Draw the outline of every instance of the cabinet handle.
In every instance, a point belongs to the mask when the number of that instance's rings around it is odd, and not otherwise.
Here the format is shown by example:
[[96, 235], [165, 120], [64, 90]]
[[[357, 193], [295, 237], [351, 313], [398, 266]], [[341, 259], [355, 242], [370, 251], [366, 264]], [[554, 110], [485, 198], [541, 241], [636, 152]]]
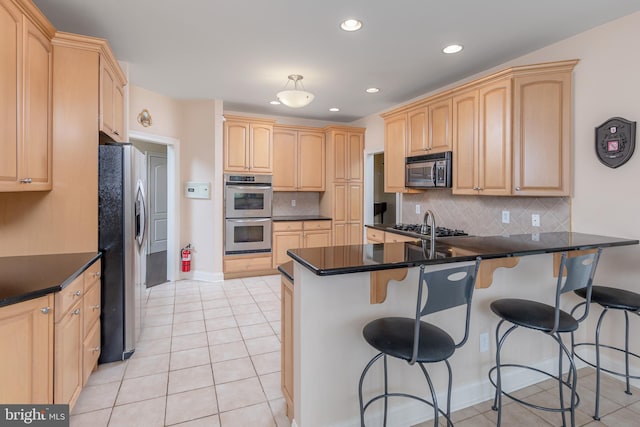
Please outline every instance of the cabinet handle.
[[94, 276], [95, 278], [99, 278], [101, 277], [101, 273], [100, 272], [96, 272], [95, 274], [94, 272]]
[[114, 134], [119, 136], [120, 135], [118, 131], [116, 130], [113, 131]]
[[99, 304], [92, 306], [92, 308], [95, 312], [95, 310], [99, 310], [100, 308], [100, 304]]
[[476, 190], [476, 191], [481, 189], [478, 187], [473, 187], [472, 190]]
[[77, 290], [73, 295], [78, 297], [81, 296], [81, 291], [79, 290]]
[[52, 309], [48, 306], [46, 307], [40, 309], [40, 310], [42, 314], [49, 314], [51, 310]]
[[519, 186], [515, 188], [516, 191], [520, 191], [521, 189]]
[[19, 180], [20, 183], [28, 184], [32, 183], [32, 179], [30, 178], [24, 178]]
[[79, 315], [80, 313], [80, 309], [78, 309], [80, 308], [76, 309], [71, 313], [74, 315]]
[[100, 351], [100, 347], [98, 346], [92, 349], [93, 352], [98, 352]]

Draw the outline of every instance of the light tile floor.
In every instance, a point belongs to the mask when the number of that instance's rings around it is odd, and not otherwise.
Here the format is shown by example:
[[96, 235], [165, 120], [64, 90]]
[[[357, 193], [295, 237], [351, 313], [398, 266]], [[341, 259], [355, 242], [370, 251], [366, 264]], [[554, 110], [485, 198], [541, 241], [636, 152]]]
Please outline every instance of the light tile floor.
[[[129, 360], [102, 365], [91, 376], [72, 412], [71, 427], [161, 426], [244, 427], [281, 427], [290, 425], [285, 413], [285, 404], [280, 388], [280, 276], [265, 276], [212, 283], [185, 281], [163, 284], [152, 288], [149, 292], [145, 322], [135, 353]], [[640, 426], [640, 390], [635, 389], [632, 396], [624, 394], [622, 382], [603, 376], [601, 401], [601, 422], [591, 419], [594, 401], [595, 379], [594, 370], [586, 368], [580, 371], [579, 391], [582, 402], [577, 412], [576, 425], [592, 427], [600, 426], [623, 427]], [[504, 398], [502, 425], [508, 427], [544, 427], [561, 425], [560, 415], [532, 410]], [[453, 420], [457, 427], [474, 427], [495, 426], [497, 414], [490, 408], [491, 402], [487, 401], [453, 413]], [[543, 404], [557, 401], [557, 391], [553, 381], [546, 381], [518, 391], [517, 395]], [[431, 427], [433, 422], [424, 422], [419, 427]]]

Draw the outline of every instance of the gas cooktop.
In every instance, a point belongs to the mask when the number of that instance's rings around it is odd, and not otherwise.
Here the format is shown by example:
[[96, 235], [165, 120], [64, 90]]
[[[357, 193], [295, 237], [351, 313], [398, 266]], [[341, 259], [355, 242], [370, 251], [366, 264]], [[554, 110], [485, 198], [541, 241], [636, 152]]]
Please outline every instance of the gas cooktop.
[[[430, 234], [430, 226], [427, 226], [427, 230], [426, 233], [421, 233], [422, 225], [418, 224], [397, 224], [390, 228], [392, 228], [397, 230], [429, 236]], [[466, 236], [469, 234], [462, 230], [456, 229], [452, 229], [441, 227], [436, 227], [435, 233], [436, 237]]]

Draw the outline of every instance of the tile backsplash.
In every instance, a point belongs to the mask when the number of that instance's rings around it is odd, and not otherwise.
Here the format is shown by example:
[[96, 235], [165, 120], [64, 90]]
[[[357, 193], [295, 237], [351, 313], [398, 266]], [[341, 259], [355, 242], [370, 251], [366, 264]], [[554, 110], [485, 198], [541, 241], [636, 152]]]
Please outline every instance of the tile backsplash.
[[[272, 212], [273, 216], [311, 215], [319, 215], [319, 197], [320, 193], [316, 192], [273, 192], [273, 205]], [[295, 201], [296, 207], [292, 206], [292, 201]]]
[[[481, 196], [464, 196], [452, 195], [451, 190], [433, 190], [418, 194], [406, 194], [402, 196], [402, 223], [422, 223], [424, 212], [428, 209], [433, 210], [436, 220], [436, 225], [456, 229], [461, 229], [472, 235], [482, 235], [525, 234], [537, 232], [570, 231], [570, 197], [503, 197]], [[532, 227], [532, 214], [540, 214], [540, 227]], [[502, 211], [509, 211], [510, 221], [507, 225], [502, 223]], [[416, 205], [420, 205], [421, 214], [416, 214]]]

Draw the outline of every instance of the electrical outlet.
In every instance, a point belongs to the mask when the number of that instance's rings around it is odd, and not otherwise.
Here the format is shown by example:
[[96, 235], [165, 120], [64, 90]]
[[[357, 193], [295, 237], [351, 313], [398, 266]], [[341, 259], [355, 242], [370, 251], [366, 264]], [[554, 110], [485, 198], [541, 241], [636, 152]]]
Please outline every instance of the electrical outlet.
[[416, 214], [420, 214], [421, 212], [421, 207], [418, 203], [415, 208], [415, 210]]
[[532, 226], [535, 227], [540, 227], [540, 215], [538, 214], [532, 214]]
[[296, 206], [296, 201], [297, 200], [293, 199], [291, 201], [291, 206], [294, 207]]
[[480, 352], [485, 352], [489, 351], [489, 334], [485, 332], [480, 334], [479, 341], [479, 347]]
[[502, 223], [507, 224], [511, 223], [510, 222], [510, 211], [502, 211]]

